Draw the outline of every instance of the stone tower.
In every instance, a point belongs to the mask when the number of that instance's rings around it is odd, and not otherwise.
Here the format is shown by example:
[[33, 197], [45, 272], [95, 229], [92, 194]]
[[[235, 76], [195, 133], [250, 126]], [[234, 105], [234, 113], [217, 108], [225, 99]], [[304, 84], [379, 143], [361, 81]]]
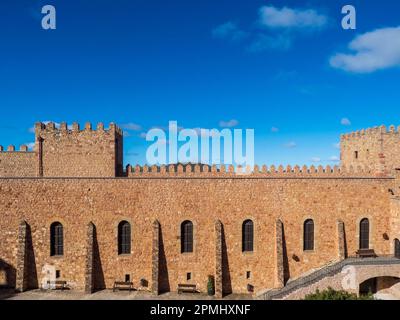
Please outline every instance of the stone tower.
[[75, 123], [69, 128], [65, 122], [58, 127], [53, 123], [44, 124], [39, 122], [35, 124], [35, 151], [38, 163], [37, 168], [37, 176], [41, 177], [117, 177], [123, 175], [123, 133], [115, 124], [111, 123], [108, 129], [105, 129], [103, 124], [99, 123], [94, 131], [90, 123], [86, 123], [85, 128], [80, 131], [79, 124]]
[[394, 126], [390, 126], [389, 131], [385, 126], [381, 126], [365, 130], [363, 130], [347, 134], [341, 136], [341, 165], [347, 167], [351, 166], [355, 167], [359, 166], [368, 167], [379, 173], [386, 174], [390, 174], [393, 169], [400, 167], [400, 126], [397, 131]]

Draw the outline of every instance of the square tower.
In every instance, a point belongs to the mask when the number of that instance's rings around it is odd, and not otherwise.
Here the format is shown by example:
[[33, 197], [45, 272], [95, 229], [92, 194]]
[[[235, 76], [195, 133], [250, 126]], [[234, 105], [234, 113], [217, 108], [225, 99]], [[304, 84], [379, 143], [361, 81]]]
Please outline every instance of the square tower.
[[341, 135], [341, 165], [348, 167], [353, 166], [354, 168], [358, 166], [367, 167], [379, 173], [388, 174], [394, 169], [400, 167], [400, 126], [397, 131], [393, 125], [388, 129], [384, 126], [363, 130], [347, 134]]
[[39, 122], [35, 124], [35, 148], [38, 158], [38, 171], [37, 175], [41, 177], [118, 177], [123, 175], [123, 135], [122, 130], [112, 123], [105, 129], [103, 124], [99, 123], [94, 131], [90, 123], [86, 123], [85, 127], [82, 131], [76, 122], [69, 128], [65, 122], [58, 127], [53, 123], [44, 124]]

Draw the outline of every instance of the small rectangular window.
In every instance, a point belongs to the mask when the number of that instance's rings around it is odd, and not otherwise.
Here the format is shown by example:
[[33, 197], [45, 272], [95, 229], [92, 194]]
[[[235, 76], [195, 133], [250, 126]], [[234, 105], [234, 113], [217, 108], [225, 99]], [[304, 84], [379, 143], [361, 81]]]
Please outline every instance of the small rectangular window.
[[357, 158], [358, 160], [359, 154], [359, 152], [357, 151], [355, 151], [354, 155], [356, 160]]
[[250, 279], [251, 275], [251, 273], [252, 272], [248, 271], [246, 273], [246, 279]]
[[56, 270], [56, 279], [59, 279], [60, 277], [60, 270]]
[[130, 282], [130, 275], [129, 274], [125, 274], [125, 282]]
[[188, 281], [191, 280], [191, 273], [187, 273], [187, 279]]

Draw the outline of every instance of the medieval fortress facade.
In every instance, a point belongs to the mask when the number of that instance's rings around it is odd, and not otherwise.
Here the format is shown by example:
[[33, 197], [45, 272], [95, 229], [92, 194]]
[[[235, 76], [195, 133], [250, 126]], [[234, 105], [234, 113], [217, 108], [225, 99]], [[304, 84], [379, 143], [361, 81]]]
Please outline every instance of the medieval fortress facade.
[[[357, 272], [355, 276], [356, 285], [347, 289], [358, 292], [362, 282], [375, 277], [378, 289], [395, 286], [400, 276], [400, 265], [396, 259], [400, 249], [400, 184], [400, 156], [400, 129], [377, 127], [341, 136], [341, 164], [334, 167], [258, 167], [250, 174], [238, 174], [232, 166], [220, 167], [197, 164], [123, 168], [123, 131], [113, 124], [106, 128], [100, 122], [95, 129], [88, 123], [85, 127], [37, 123], [35, 127], [35, 147], [31, 152], [23, 145], [18, 151], [12, 146], [0, 149], [0, 286], [15, 288], [20, 291], [47, 286], [49, 280], [64, 279], [71, 289], [92, 292], [97, 289], [112, 288], [116, 281], [131, 281], [137, 289], [155, 292], [176, 291], [179, 284], [194, 284], [200, 292], [206, 292], [209, 275], [213, 277], [217, 297], [230, 293], [249, 293], [266, 297], [274, 292], [283, 297], [299, 297], [310, 288], [327, 285], [342, 288], [341, 273], [332, 272], [335, 266], [352, 266]], [[362, 258], [363, 252], [378, 258]]]

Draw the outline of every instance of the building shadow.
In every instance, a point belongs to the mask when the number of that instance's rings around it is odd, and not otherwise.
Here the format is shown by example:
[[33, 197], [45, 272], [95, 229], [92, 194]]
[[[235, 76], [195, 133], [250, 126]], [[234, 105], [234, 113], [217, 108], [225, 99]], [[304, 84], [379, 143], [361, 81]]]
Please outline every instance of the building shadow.
[[348, 256], [347, 242], [346, 233], [346, 227], [347, 226], [343, 225], [343, 238], [344, 242], [343, 240], [344, 244], [344, 258], [346, 259]]
[[99, 246], [97, 236], [97, 231], [95, 226], [93, 224], [93, 279], [93, 290], [94, 292], [105, 289], [106, 288], [103, 268], [101, 260]]
[[159, 273], [158, 277], [159, 285], [159, 292], [160, 294], [171, 291], [170, 288], [168, 269], [166, 256], [165, 253], [164, 243], [163, 238], [162, 227], [160, 224], [159, 231]]
[[290, 277], [289, 261], [288, 256], [287, 247], [285, 233], [285, 228], [283, 223], [282, 225], [282, 244], [283, 258], [284, 284], [285, 286]]
[[26, 229], [26, 267], [24, 271], [24, 278], [27, 279], [27, 289], [35, 289], [39, 288], [39, 285], [37, 271], [35, 255], [33, 244], [31, 228], [29, 224], [27, 224]]
[[228, 255], [227, 250], [227, 246], [225, 236], [224, 226], [222, 224], [221, 228], [221, 232], [222, 252], [222, 284], [223, 282], [222, 288], [223, 296], [226, 295], [232, 294], [232, 290], [231, 277], [230, 272]]
[[15, 289], [16, 285], [16, 268], [2, 259], [0, 259], [0, 289]]

